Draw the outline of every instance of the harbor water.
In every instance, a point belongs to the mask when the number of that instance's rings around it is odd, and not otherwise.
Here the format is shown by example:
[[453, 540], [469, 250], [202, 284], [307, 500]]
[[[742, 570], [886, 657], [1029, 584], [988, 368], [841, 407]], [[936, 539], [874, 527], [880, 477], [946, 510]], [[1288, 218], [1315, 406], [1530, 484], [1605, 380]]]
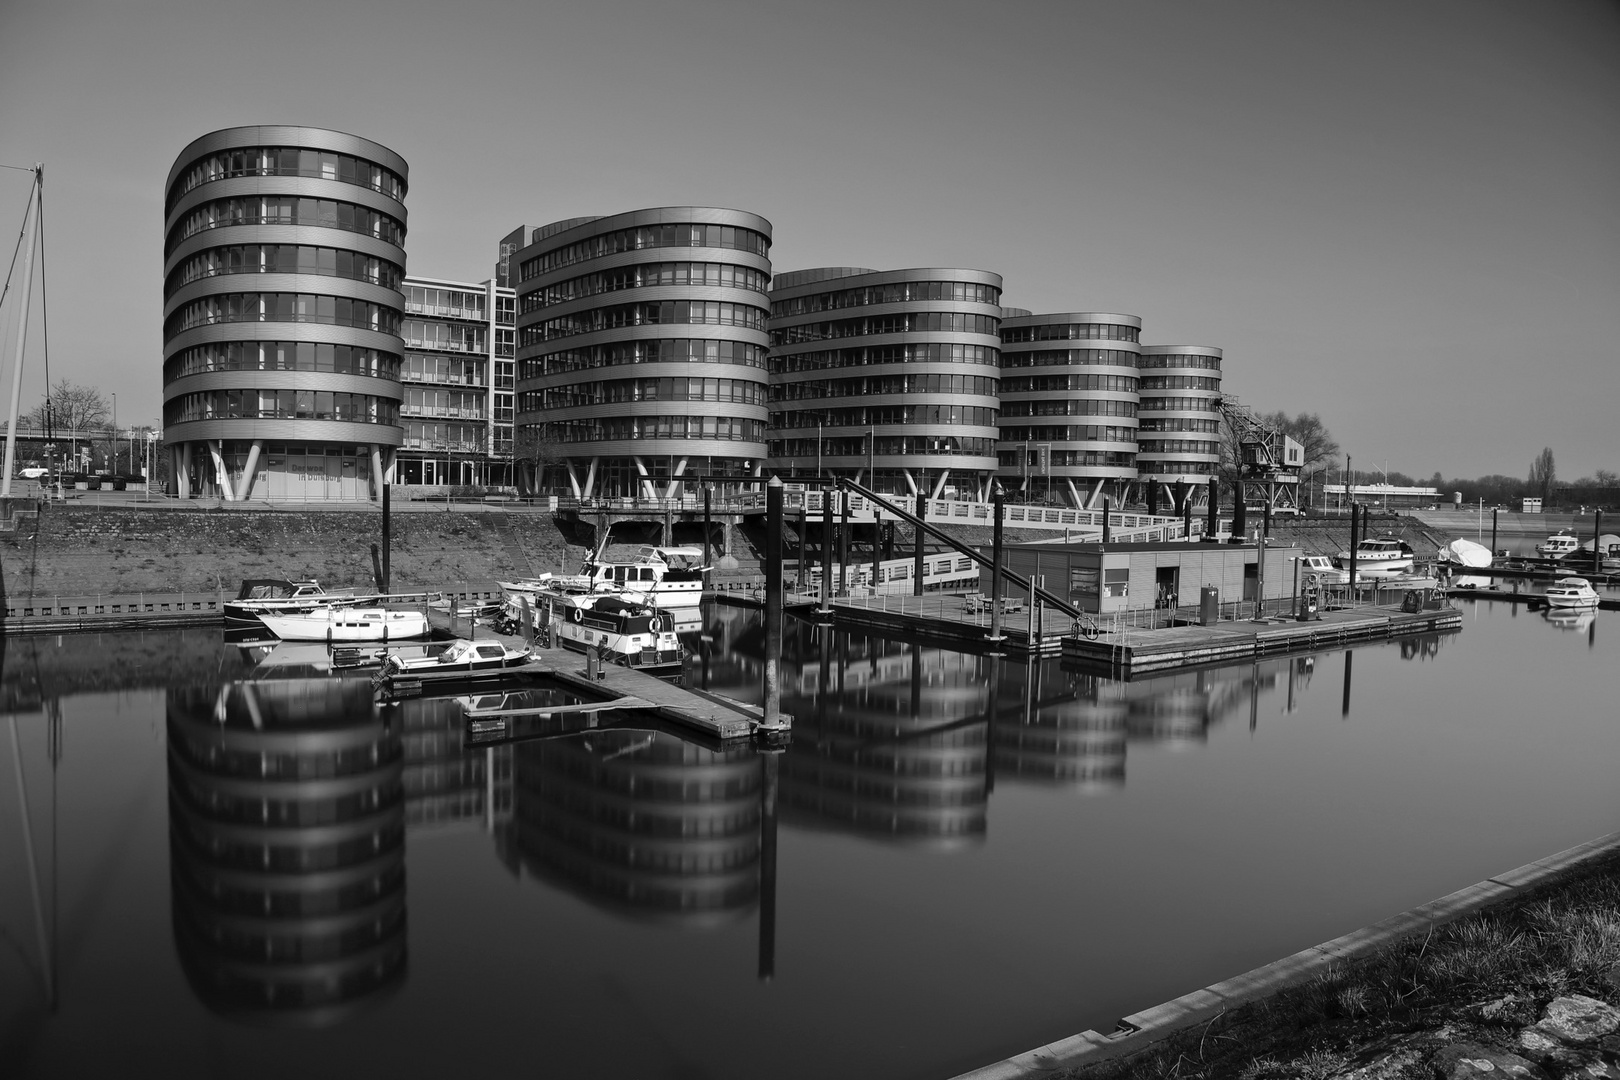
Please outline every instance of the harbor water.
[[[217, 631], [6, 639], [0, 729], [0, 1060], [8, 1077], [91, 1075], [160, 1060], [167, 1075], [289, 1076], [942, 1077], [1116, 1019], [1620, 827], [1620, 719], [1612, 673], [1620, 659], [1620, 614], [1536, 612], [1505, 603], [1461, 601], [1461, 631], [1123, 682], [1066, 671], [1056, 658], [1029, 663], [864, 637], [789, 620], [782, 680], [794, 734], [783, 753], [709, 741], [632, 716], [563, 720], [523, 741], [477, 742], [452, 698], [376, 705], [368, 680], [265, 670], [257, 653], [220, 644]], [[758, 613], [708, 605], [687, 638], [689, 684], [757, 703], [763, 664]], [[556, 689], [535, 695], [541, 705], [571, 700]]]

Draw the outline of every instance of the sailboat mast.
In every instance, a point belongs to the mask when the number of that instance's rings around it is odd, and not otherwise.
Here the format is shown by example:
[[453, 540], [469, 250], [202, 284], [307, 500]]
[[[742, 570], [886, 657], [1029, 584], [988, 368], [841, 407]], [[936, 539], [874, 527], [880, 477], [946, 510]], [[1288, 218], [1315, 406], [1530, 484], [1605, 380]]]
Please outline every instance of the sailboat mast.
[[20, 297], [21, 308], [14, 359], [9, 421], [6, 434], [3, 471], [0, 475], [0, 497], [9, 497], [15, 466], [15, 447], [21, 388], [21, 379], [32, 288], [33, 257], [42, 204], [43, 164], [35, 162], [33, 185], [31, 189], [28, 207], [25, 211], [26, 236]]

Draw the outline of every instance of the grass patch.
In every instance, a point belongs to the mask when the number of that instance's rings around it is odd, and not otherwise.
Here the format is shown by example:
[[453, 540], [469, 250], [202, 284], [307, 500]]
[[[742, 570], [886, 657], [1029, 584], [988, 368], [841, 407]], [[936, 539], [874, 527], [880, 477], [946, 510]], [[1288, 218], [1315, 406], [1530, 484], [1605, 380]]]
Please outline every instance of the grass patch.
[[1309, 982], [1223, 1014], [1204, 1025], [1188, 1029], [1131, 1056], [1054, 1074], [1074, 1080], [1109, 1080], [1126, 1077], [1198, 1079], [1237, 1076], [1249, 1080], [1328, 1077], [1365, 1058], [1383, 1042], [1405, 1034], [1451, 1028], [1460, 1037], [1509, 1049], [1517, 1029], [1534, 1021], [1552, 998], [1577, 993], [1613, 1002], [1620, 1000], [1620, 856], [1612, 856], [1514, 900], [1463, 918], [1332, 969]]

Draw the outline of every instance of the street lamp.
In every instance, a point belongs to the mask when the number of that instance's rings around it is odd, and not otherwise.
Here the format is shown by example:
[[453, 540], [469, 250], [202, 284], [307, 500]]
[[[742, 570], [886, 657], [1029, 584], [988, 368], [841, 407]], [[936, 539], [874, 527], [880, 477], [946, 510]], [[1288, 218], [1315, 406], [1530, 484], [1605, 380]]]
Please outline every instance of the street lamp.
[[112, 445], [112, 458], [110, 466], [110, 472], [117, 474], [117, 469], [116, 457], [117, 453], [117, 422], [116, 415], [117, 395], [114, 391], [111, 395], [112, 403], [112, 423], [111, 427]]

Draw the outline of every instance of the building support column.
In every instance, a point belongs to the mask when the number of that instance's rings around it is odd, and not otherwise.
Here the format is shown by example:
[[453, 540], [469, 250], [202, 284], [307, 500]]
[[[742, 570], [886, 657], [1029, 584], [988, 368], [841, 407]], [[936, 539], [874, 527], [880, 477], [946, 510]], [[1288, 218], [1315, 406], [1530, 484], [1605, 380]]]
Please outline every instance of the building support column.
[[264, 439], [255, 439], [251, 443], [240, 487], [240, 499], [246, 502], [250, 497], [255, 483], [257, 466], [263, 449]]
[[677, 463], [672, 473], [672, 477], [666, 488], [665, 499], [675, 499], [681, 482], [679, 478], [684, 477], [688, 459], [682, 456]]
[[589, 462], [582, 498], [590, 498], [593, 496], [595, 481], [599, 459], [593, 456]]
[[1102, 496], [1103, 490], [1106, 483], [1106, 479], [1100, 478], [1097, 479], [1085, 501], [1084, 508], [1088, 510], [1095, 510]]
[[932, 499], [939, 499], [943, 497], [942, 493], [948, 482], [950, 475], [950, 469], [943, 469], [938, 479], [934, 484], [929, 497]]
[[222, 499], [232, 503], [235, 499], [223, 451], [223, 439], [219, 440], [210, 440], [207, 445], [214, 465], [216, 482], [219, 486]]
[[384, 472], [382, 448], [374, 443], [369, 445], [371, 468], [371, 495], [373, 499], [381, 500], [383, 487], [387, 481]]
[[640, 456], [632, 456], [632, 461], [637, 471], [639, 488], [643, 497], [650, 499], [657, 499], [657, 492], [655, 483], [649, 476], [648, 470]]
[[189, 443], [179, 443], [171, 446], [171, 473], [174, 478], [174, 494], [179, 498], [188, 498], [190, 493], [189, 464]]
[[1083, 509], [1085, 505], [1084, 499], [1080, 494], [1074, 482], [1073, 478], [1065, 477], [1065, 482], [1072, 506], [1077, 509]]
[[908, 489], [908, 494], [915, 496], [918, 491], [918, 485], [911, 469], [907, 468], [902, 470], [902, 475]]

